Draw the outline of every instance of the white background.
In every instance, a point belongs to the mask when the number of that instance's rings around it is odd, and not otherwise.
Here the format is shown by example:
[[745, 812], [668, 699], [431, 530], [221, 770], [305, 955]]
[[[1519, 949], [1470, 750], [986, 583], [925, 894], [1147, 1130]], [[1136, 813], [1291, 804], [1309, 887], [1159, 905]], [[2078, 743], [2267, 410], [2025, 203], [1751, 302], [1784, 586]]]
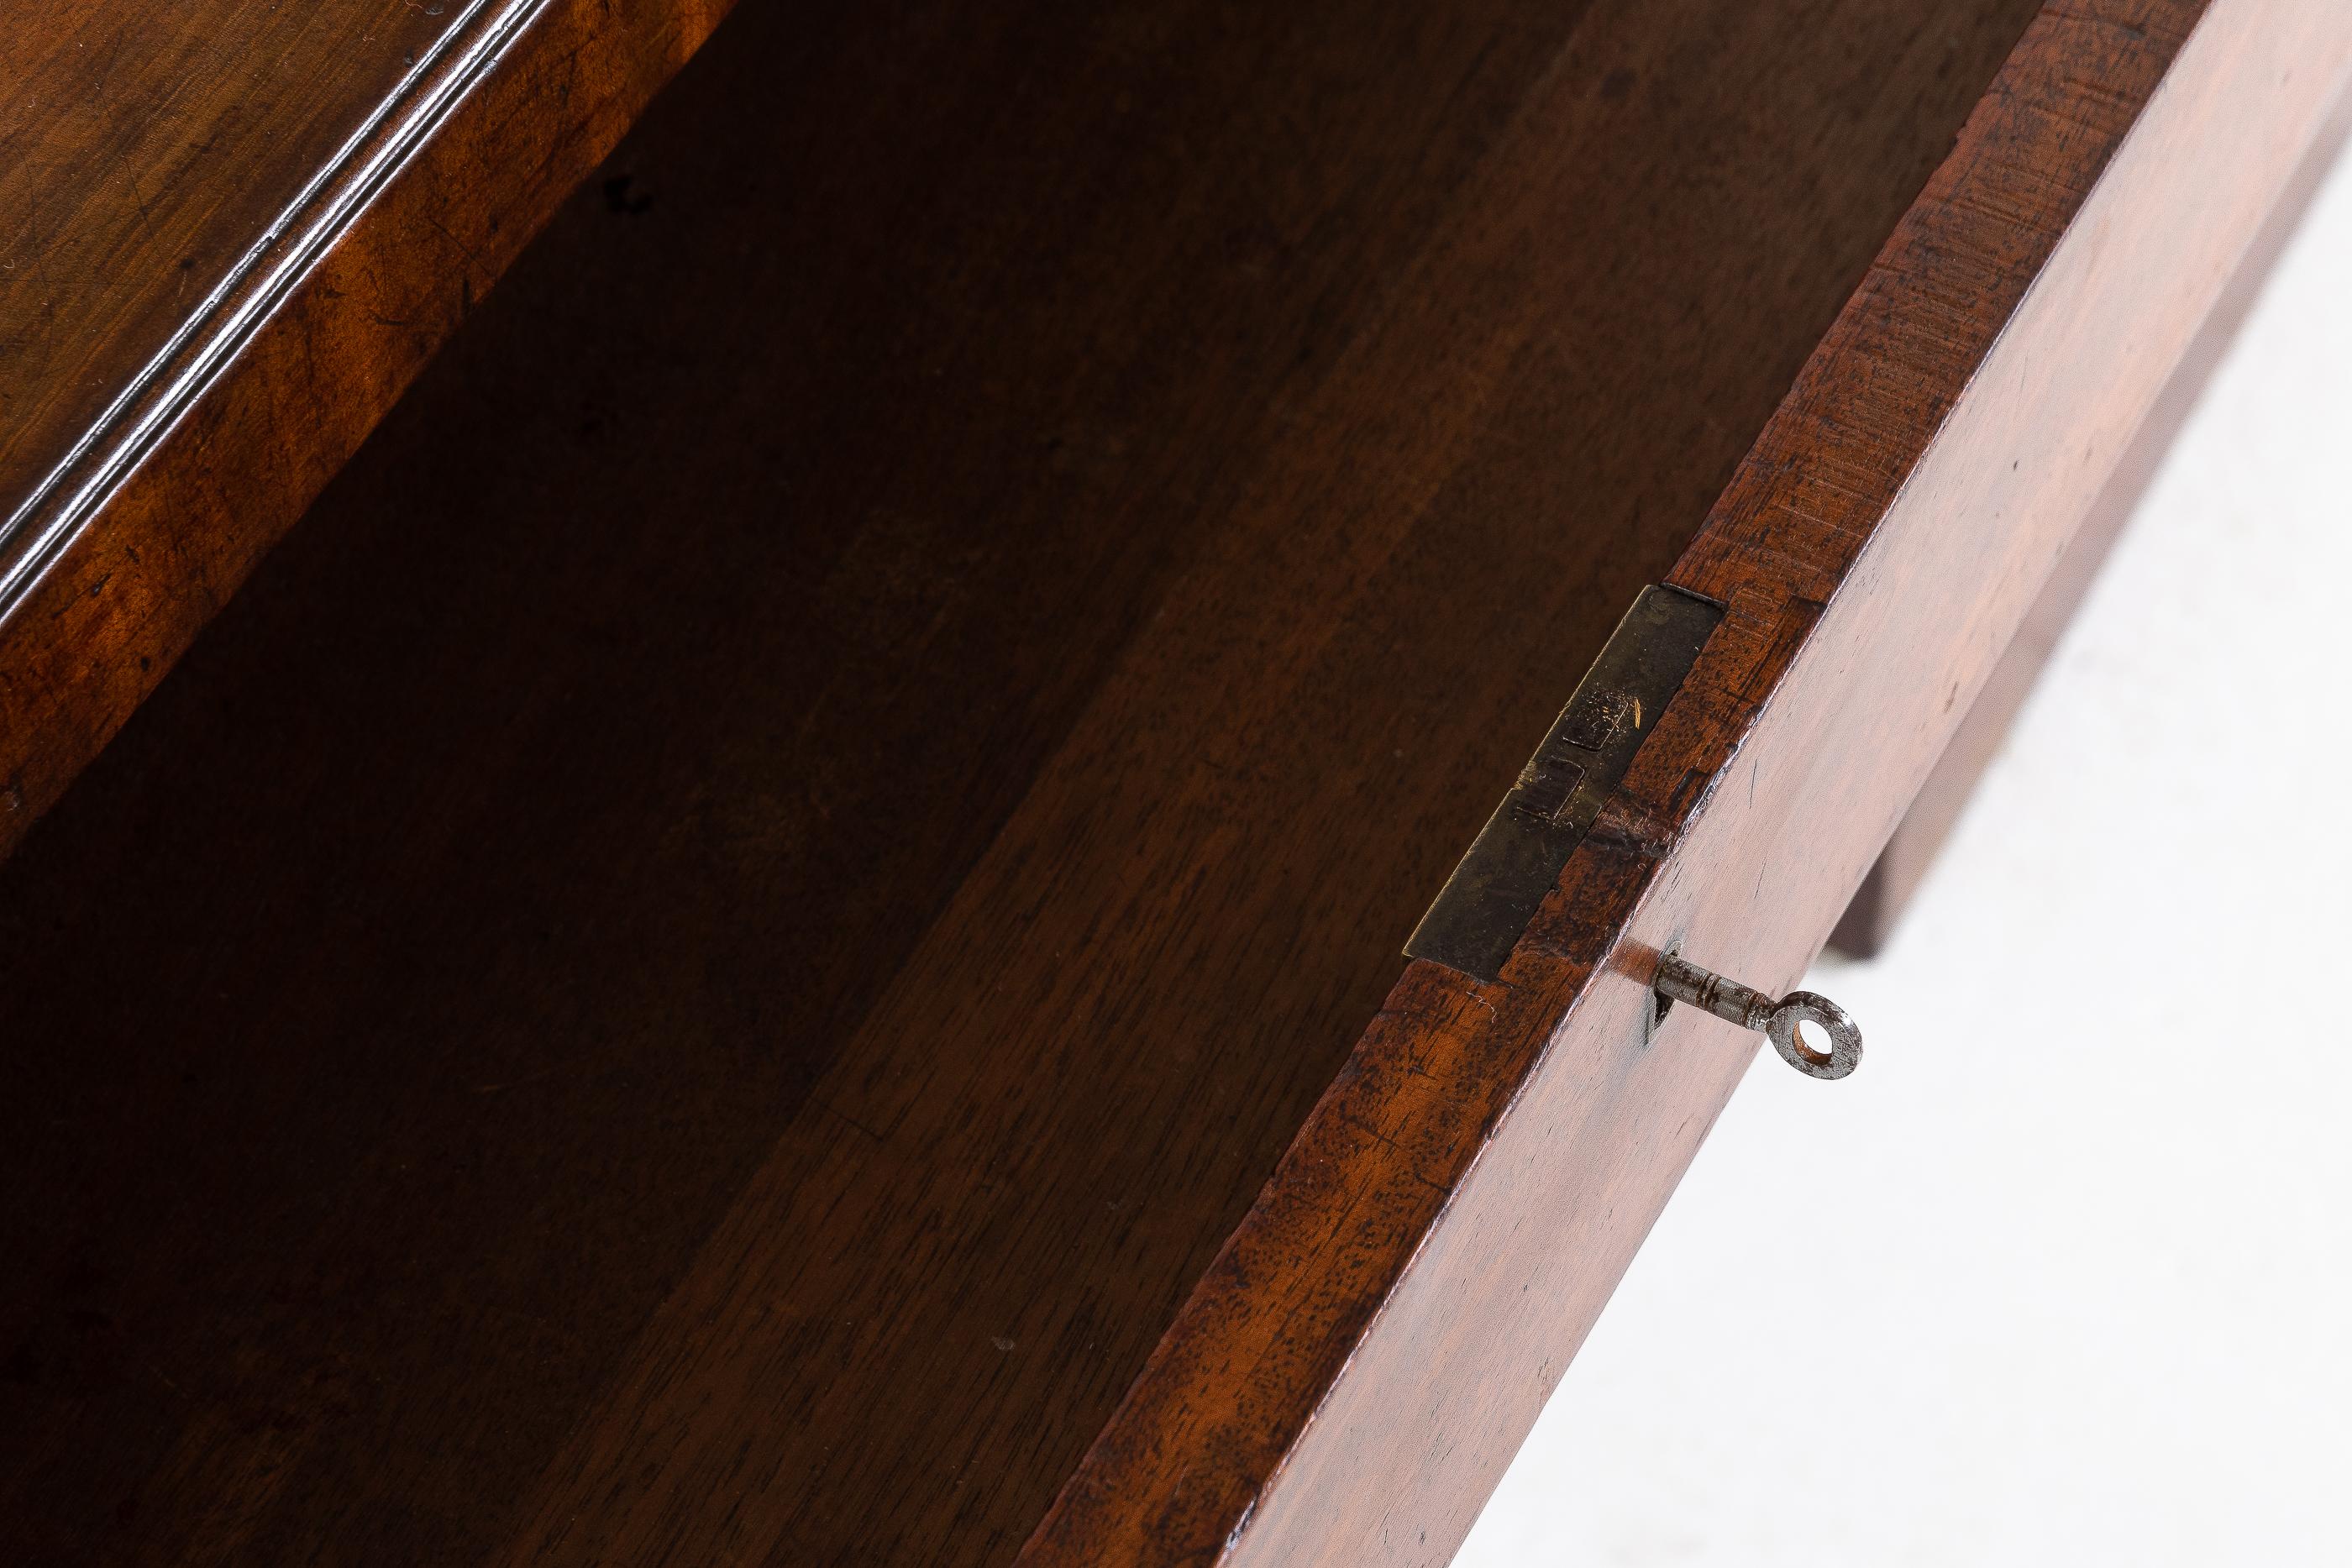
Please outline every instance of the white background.
[[1463, 1568], [1560, 1564], [1871, 1568], [1963, 1564], [2352, 1564], [2352, 833], [2343, 805], [2352, 789], [2352, 162], [2331, 179], [1885, 955], [1866, 964], [1824, 960], [1808, 982], [1853, 1012], [1871, 1042], [1861, 1071], [1834, 1085], [1802, 1078], [1764, 1051], [1461, 1553]]

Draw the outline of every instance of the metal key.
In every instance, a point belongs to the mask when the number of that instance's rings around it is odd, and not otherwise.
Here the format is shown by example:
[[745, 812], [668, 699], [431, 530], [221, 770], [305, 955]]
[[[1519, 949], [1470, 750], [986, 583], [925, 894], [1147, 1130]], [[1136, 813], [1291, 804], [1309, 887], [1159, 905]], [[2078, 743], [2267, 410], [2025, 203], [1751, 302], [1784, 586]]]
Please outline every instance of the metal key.
[[[1768, 1036], [1781, 1057], [1799, 1071], [1818, 1079], [1835, 1080], [1852, 1073], [1859, 1063], [1863, 1044], [1860, 1030], [1849, 1015], [1835, 1003], [1813, 992], [1795, 991], [1777, 1000], [1670, 954], [1661, 957], [1653, 987], [1658, 996], [1691, 1005], [1716, 1017]], [[1799, 1036], [1799, 1025], [1811, 1020], [1828, 1034], [1832, 1048], [1826, 1054], [1811, 1049]]]

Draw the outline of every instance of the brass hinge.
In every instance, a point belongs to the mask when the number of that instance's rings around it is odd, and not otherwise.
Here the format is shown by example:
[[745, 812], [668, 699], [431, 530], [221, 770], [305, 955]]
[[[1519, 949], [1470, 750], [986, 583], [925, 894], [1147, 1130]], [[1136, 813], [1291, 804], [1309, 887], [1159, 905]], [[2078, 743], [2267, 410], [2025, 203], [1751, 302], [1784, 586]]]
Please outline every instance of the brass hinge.
[[1644, 589], [1596, 658], [1545, 739], [1429, 908], [1404, 948], [1409, 956], [1430, 959], [1484, 980], [1495, 980], [1610, 794], [1623, 778], [1637, 749], [1685, 678], [1722, 616], [1722, 607], [1681, 590], [1657, 585]]

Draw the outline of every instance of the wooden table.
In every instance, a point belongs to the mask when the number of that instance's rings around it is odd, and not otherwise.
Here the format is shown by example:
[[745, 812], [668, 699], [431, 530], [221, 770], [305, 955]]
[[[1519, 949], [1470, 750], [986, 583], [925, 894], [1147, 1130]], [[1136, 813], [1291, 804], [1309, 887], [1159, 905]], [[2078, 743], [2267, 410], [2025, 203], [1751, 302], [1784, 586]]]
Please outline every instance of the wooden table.
[[[716, 3], [192, 5], [12, 7], [0, 120], [0, 914], [11, 1080], [0, 1124], [0, 1508], [26, 1562], [1434, 1563], [1449, 1557], [1751, 1058], [1757, 1038], [1652, 998], [1665, 948], [1768, 989], [1795, 981], [1891, 841], [1848, 939], [1883, 927], [2342, 131], [2352, 16], [2331, 0], [1595, 0], [1571, 5], [744, 7], [622, 136], [718, 21]], [[1704, 642], [1492, 979], [1398, 949], [1639, 591], [1661, 582], [1715, 606]]]

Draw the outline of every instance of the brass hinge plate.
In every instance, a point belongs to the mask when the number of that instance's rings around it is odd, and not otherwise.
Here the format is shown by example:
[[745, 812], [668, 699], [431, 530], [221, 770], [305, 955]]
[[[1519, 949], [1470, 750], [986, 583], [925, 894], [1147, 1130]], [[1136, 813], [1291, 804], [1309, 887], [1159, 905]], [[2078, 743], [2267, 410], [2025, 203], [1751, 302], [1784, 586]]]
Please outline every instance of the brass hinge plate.
[[1405, 946], [1408, 956], [1431, 959], [1481, 979], [1495, 980], [1610, 794], [1622, 779], [1639, 746], [1684, 681], [1722, 616], [1721, 606], [1672, 587], [1645, 588], [1592, 664], [1544, 741], [1455, 869]]

